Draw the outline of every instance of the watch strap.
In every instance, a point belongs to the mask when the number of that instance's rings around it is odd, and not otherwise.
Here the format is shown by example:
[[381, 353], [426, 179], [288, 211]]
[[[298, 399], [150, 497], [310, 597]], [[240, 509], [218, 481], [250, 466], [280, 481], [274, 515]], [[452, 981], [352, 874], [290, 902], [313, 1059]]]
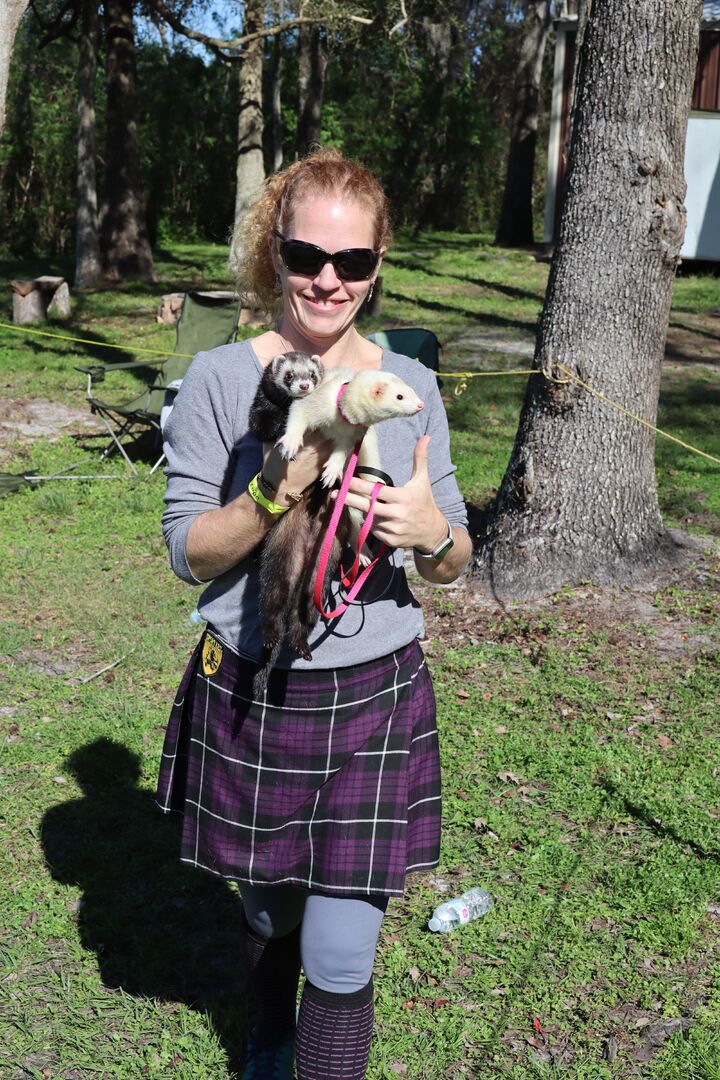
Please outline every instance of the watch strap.
[[433, 551], [428, 553], [420, 551], [417, 547], [413, 549], [416, 556], [422, 559], [434, 561], [441, 559], [450, 548], [454, 546], [454, 541], [453, 530], [450, 522], [447, 521], [448, 535]]

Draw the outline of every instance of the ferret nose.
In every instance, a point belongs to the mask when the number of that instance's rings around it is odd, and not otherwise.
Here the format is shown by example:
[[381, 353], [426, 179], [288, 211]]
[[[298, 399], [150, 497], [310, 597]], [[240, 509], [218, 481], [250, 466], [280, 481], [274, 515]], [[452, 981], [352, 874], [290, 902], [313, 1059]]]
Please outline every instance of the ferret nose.
[[418, 412], [424, 409], [424, 402], [421, 400], [419, 400], [416, 407]]
[[299, 389], [304, 392], [306, 392], [309, 388], [309, 382], [301, 382], [299, 385]]

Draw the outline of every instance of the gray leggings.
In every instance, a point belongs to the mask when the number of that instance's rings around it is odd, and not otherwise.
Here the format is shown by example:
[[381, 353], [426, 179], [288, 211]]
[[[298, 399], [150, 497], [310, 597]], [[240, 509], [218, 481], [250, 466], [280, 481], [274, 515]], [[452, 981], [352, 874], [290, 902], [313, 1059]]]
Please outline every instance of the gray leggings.
[[333, 993], [352, 993], [365, 987], [371, 978], [378, 936], [388, 900], [385, 896], [370, 897], [366, 896], [331, 897], [288, 885], [251, 885], [242, 883], [240, 887], [246, 919], [255, 933], [264, 938], [284, 937], [302, 923], [300, 944], [302, 963], [307, 979], [318, 988]]

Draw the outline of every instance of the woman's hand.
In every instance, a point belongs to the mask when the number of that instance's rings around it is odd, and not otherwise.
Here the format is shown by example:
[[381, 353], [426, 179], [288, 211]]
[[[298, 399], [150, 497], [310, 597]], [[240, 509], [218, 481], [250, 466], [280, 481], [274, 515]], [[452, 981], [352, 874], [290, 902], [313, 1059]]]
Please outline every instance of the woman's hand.
[[[448, 535], [447, 521], [435, 503], [428, 472], [427, 456], [430, 437], [426, 435], [419, 438], [415, 448], [411, 479], [401, 487], [383, 486], [375, 503], [372, 533], [377, 539], [393, 547], [418, 548], [426, 553], [434, 550]], [[367, 515], [370, 505], [370, 496], [374, 486], [373, 482], [357, 477], [351, 481], [346, 503]]]
[[[377, 539], [392, 547], [416, 548], [425, 553], [433, 552], [448, 536], [448, 523], [435, 502], [429, 477], [427, 459], [429, 436], [422, 436], [415, 446], [412, 475], [409, 481], [401, 487], [384, 486], [379, 493], [374, 509], [372, 533]], [[428, 581], [440, 584], [452, 582], [467, 567], [472, 551], [469, 534], [462, 527], [454, 530], [454, 546], [437, 562], [416, 557], [415, 562], [419, 574]], [[354, 478], [350, 484], [346, 504], [367, 514], [374, 484], [370, 481]]]
[[272, 499], [282, 505], [292, 501], [287, 496], [287, 492], [300, 493], [314, 482], [319, 476], [325, 462], [334, 448], [329, 441], [316, 432], [309, 432], [301, 449], [292, 461], [284, 461], [277, 447], [266, 444], [262, 473], [265, 479], [276, 491]]

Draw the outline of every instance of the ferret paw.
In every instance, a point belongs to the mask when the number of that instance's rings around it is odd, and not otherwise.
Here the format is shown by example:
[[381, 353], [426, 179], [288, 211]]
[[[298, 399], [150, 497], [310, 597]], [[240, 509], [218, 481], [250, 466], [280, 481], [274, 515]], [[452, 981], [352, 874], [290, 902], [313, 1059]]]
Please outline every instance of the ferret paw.
[[303, 444], [302, 441], [293, 440], [283, 435], [276, 445], [282, 458], [287, 461], [292, 460], [296, 457]]
[[324, 467], [321, 476], [322, 485], [327, 488], [333, 488], [337, 482], [342, 481], [343, 471], [342, 467], [338, 468], [329, 458]]

